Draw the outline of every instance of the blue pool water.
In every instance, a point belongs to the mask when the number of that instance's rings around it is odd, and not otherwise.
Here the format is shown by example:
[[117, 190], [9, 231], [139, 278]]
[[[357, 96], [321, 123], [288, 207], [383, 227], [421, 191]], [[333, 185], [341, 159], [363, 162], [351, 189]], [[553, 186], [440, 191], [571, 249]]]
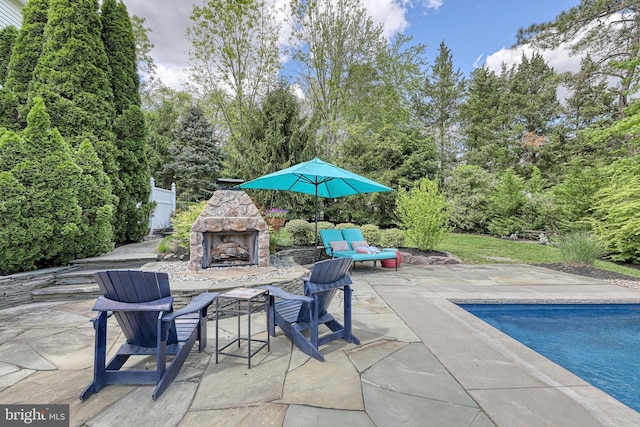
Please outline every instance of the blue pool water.
[[464, 309], [558, 364], [640, 413], [640, 305], [635, 304], [458, 304]]

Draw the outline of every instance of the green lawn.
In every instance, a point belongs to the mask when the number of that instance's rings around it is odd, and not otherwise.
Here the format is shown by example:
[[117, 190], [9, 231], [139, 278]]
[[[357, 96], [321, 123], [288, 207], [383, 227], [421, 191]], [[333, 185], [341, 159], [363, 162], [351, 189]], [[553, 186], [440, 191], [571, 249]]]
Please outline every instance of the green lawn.
[[[514, 241], [486, 236], [450, 233], [435, 249], [439, 251], [447, 252], [457, 256], [466, 264], [512, 263], [538, 264], [563, 262], [559, 249], [549, 245], [543, 245], [531, 242]], [[604, 261], [596, 261], [595, 267], [636, 277], [640, 277], [640, 270], [635, 269]]]

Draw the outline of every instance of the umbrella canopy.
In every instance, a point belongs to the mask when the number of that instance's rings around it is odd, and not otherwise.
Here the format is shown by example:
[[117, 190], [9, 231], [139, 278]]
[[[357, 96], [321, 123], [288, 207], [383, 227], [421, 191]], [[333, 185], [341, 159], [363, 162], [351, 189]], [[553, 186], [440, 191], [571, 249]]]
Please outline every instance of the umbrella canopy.
[[240, 185], [240, 188], [279, 190], [290, 191], [314, 195], [327, 198], [337, 198], [349, 195], [376, 192], [394, 191], [392, 189], [376, 182], [316, 158], [255, 179]]
[[285, 169], [263, 176], [242, 184], [238, 187], [245, 189], [262, 189], [290, 191], [315, 195], [315, 214], [316, 248], [317, 245], [318, 197], [337, 198], [350, 195], [377, 192], [384, 192], [393, 191], [393, 189], [314, 157], [311, 161], [303, 162]]

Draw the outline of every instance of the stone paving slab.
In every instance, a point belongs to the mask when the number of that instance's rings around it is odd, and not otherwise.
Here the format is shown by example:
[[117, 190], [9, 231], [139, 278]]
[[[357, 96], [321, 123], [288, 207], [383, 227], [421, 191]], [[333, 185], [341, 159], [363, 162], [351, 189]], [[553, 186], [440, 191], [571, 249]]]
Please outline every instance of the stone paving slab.
[[[450, 300], [619, 300], [640, 302], [638, 291], [539, 268], [514, 265], [472, 266], [415, 266], [403, 264], [398, 271], [361, 265], [354, 269], [354, 332], [361, 340], [361, 346], [335, 341], [321, 348], [327, 361], [319, 362], [298, 351], [281, 332], [272, 340], [271, 353], [264, 350], [254, 356], [251, 369], [247, 369], [246, 360], [222, 355], [215, 364], [215, 321], [208, 321], [208, 348], [202, 353], [191, 353], [175, 381], [157, 401], [150, 399], [153, 386], [111, 385], [82, 403], [77, 397], [92, 379], [92, 300], [39, 303], [0, 310], [0, 401], [4, 403], [69, 403], [72, 425], [102, 426], [123, 425], [162, 426], [223, 425], [260, 426], [339, 425], [372, 426], [421, 425], [474, 427], [532, 425], [566, 425], [567, 419], [583, 425], [640, 425], [640, 415], [583, 381], [512, 340], [457, 307]], [[222, 319], [219, 334], [222, 345], [235, 335], [235, 319]], [[113, 318], [109, 320], [109, 354], [124, 340]], [[264, 313], [255, 313], [251, 325], [258, 337], [266, 337]], [[153, 357], [126, 364], [153, 368]], [[337, 298], [331, 308], [335, 314], [342, 313], [342, 300]], [[134, 250], [120, 256], [144, 257], [149, 247], [139, 253]]]

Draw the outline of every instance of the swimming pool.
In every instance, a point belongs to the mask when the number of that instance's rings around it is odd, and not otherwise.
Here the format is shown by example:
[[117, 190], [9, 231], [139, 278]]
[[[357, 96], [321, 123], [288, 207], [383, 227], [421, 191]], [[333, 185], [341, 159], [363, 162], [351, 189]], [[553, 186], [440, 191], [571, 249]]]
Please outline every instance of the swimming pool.
[[637, 411], [640, 412], [640, 311], [640, 304], [458, 304], [459, 306], [553, 361]]

